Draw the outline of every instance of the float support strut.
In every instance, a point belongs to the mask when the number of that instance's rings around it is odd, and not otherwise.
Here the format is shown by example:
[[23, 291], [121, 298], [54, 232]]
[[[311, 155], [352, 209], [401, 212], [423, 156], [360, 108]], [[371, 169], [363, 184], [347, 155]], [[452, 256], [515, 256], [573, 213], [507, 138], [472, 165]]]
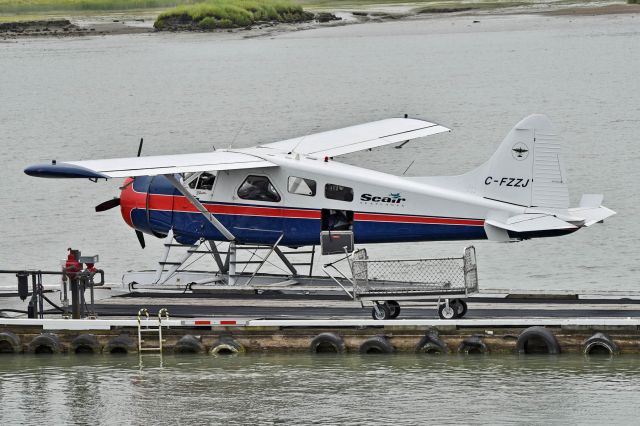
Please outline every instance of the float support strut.
[[228, 285], [235, 285], [236, 279], [236, 245], [235, 241], [230, 241], [228, 251]]

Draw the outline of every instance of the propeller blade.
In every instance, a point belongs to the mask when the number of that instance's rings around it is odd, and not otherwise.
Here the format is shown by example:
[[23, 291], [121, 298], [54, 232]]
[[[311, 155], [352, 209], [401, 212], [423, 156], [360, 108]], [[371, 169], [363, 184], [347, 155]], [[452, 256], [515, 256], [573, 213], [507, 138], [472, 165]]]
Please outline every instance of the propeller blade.
[[144, 249], [146, 245], [145, 244], [144, 234], [141, 231], [137, 230], [135, 232], [139, 242], [142, 249]]
[[120, 198], [113, 198], [113, 199], [105, 201], [106, 202], [101, 203], [95, 207], [95, 211], [98, 212], [102, 212], [118, 206], [120, 205]]

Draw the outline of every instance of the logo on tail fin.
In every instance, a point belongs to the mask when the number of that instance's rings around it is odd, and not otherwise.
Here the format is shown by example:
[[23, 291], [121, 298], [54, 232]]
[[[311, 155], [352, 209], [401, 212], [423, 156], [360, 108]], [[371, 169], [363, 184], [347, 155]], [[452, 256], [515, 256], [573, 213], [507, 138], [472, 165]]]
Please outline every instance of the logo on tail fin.
[[512, 154], [515, 159], [519, 161], [525, 160], [528, 156], [529, 150], [527, 146], [523, 143], [519, 142], [521, 143], [516, 143], [512, 148]]

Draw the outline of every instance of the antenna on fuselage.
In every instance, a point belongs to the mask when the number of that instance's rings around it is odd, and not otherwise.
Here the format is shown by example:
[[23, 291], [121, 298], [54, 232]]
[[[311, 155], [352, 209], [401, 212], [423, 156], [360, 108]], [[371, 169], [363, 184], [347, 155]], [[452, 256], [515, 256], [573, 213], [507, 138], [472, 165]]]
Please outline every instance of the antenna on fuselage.
[[415, 162], [415, 160], [413, 160], [405, 170], [402, 174], [403, 177], [406, 173]]
[[296, 153], [296, 149], [300, 146], [306, 137], [310, 134], [312, 130], [316, 130], [318, 127], [319, 126], [315, 126], [306, 133], [300, 140], [292, 150], [287, 153], [290, 154]]
[[140, 157], [141, 155], [143, 144], [143, 138], [141, 138], [139, 144], [137, 155], [137, 157]]

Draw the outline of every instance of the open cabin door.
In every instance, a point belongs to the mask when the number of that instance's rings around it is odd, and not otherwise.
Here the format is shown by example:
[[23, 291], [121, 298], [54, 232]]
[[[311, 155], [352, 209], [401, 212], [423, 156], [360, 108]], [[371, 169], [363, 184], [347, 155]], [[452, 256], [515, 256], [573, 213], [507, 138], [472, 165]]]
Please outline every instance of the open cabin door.
[[354, 248], [353, 221], [354, 215], [353, 211], [346, 210], [322, 209], [321, 214], [321, 230], [320, 237], [321, 251], [323, 255], [338, 254], [343, 254], [346, 252], [352, 252]]

